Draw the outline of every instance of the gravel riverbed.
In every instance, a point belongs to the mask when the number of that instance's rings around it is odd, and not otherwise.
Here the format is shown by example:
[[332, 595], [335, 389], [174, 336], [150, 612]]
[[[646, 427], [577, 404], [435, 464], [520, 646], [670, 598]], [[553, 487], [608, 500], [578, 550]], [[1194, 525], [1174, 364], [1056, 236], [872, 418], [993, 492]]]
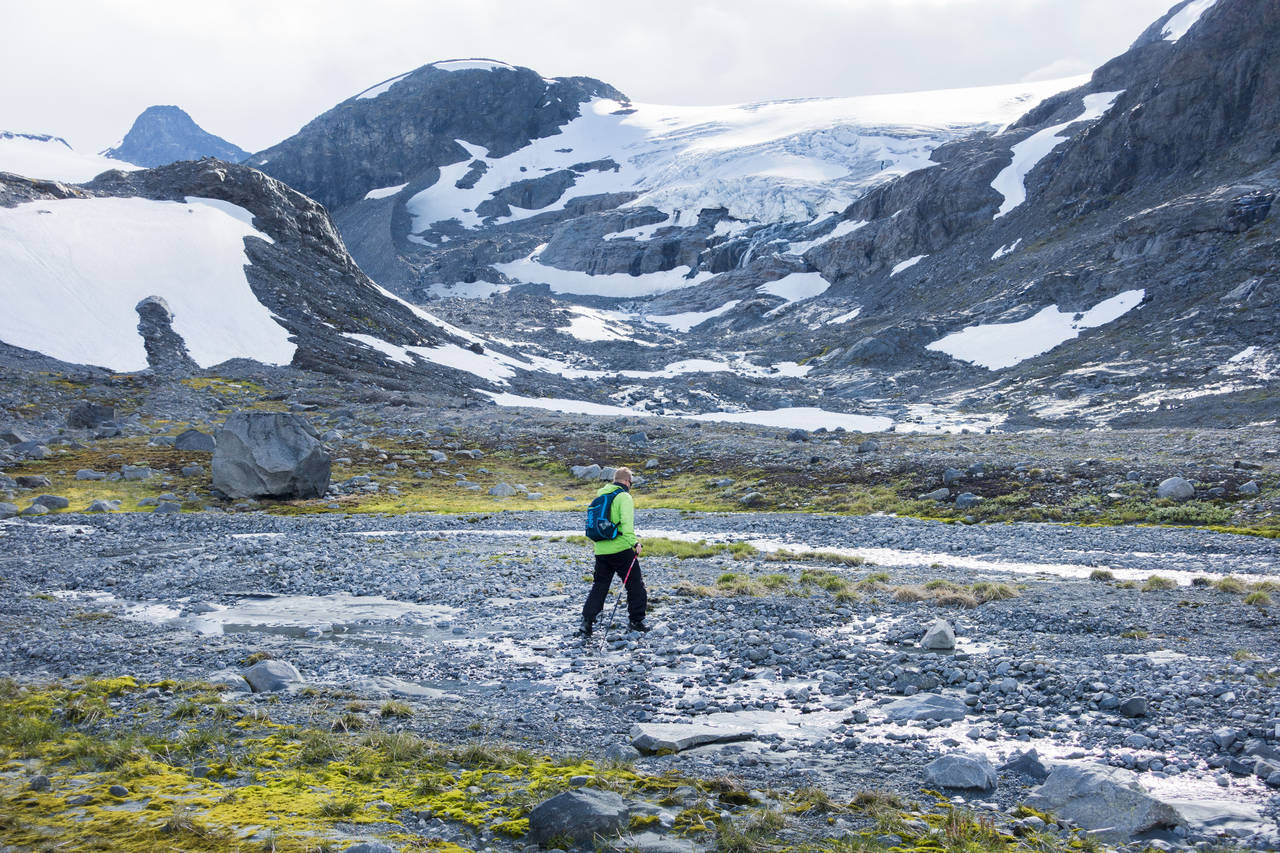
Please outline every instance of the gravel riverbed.
[[[21, 680], [128, 674], [147, 679], [208, 679], [260, 651], [295, 665], [306, 683], [410, 702], [418, 710], [408, 727], [446, 743], [482, 737], [558, 752], [627, 755], [636, 724], [707, 724], [743, 733], [744, 740], [640, 759], [644, 769], [734, 775], [762, 788], [817, 784], [839, 797], [872, 787], [919, 793], [930, 761], [955, 750], [985, 754], [997, 768], [1032, 747], [1044, 761], [1083, 760], [1136, 770], [1145, 788], [1168, 802], [1195, 801], [1209, 810], [1169, 843], [1232, 835], [1247, 845], [1266, 847], [1280, 833], [1280, 789], [1266, 784], [1280, 741], [1280, 620], [1275, 609], [1202, 580], [1280, 581], [1280, 542], [1170, 527], [1079, 528], [1053, 525], [951, 525], [888, 517], [641, 512], [636, 521], [642, 536], [753, 542], [759, 550], [739, 560], [726, 552], [704, 559], [647, 558], [641, 561], [652, 597], [649, 635], [599, 631], [591, 644], [572, 637], [592, 566], [587, 547], [560, 538], [577, 531], [578, 513], [516, 512], [470, 515], [276, 517], [259, 513], [79, 516], [0, 523], [0, 672]], [[1007, 583], [1018, 595], [969, 607], [908, 600], [897, 589], [924, 587]], [[999, 771], [995, 791], [955, 794], [973, 804], [1004, 808], [1026, 799], [1039, 780], [1012, 765]], [[896, 701], [937, 693], [961, 711], [949, 719], [893, 719]], [[955, 626], [954, 651], [924, 651], [918, 641], [939, 616]], [[280, 695], [272, 719], [312, 720], [311, 699], [297, 691]], [[816, 568], [848, 580], [855, 595], [836, 595], [801, 578]], [[725, 572], [751, 579], [782, 575], [752, 595], [726, 594]], [[865, 559], [861, 565], [807, 559], [805, 548]], [[1142, 589], [1150, 574], [1170, 579], [1170, 588]], [[1094, 570], [1110, 571], [1114, 581], [1090, 580]]]

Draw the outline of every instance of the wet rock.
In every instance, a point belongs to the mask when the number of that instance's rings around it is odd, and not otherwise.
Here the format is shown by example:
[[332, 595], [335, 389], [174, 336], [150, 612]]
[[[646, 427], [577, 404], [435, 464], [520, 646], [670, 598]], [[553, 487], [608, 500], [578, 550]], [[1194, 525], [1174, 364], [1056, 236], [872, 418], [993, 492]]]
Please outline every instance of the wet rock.
[[84, 794], [71, 796], [66, 799], [66, 804], [70, 806], [81, 806], [88, 805], [94, 802], [94, 799], [92, 795]]
[[697, 847], [690, 841], [676, 837], [661, 835], [654, 832], [645, 832], [634, 835], [626, 835], [610, 843], [608, 849], [617, 853], [695, 853]]
[[302, 676], [294, 666], [284, 661], [274, 660], [262, 660], [246, 669], [241, 675], [255, 693], [285, 690], [295, 685], [303, 683]]
[[996, 777], [995, 770], [985, 756], [958, 752], [945, 755], [926, 765], [925, 772], [926, 783], [934, 787], [943, 788], [989, 790], [996, 788]]
[[323, 496], [329, 486], [331, 466], [329, 454], [320, 443], [313, 428], [304, 418], [294, 414], [267, 412], [239, 412], [230, 416], [217, 434], [212, 466], [214, 488], [231, 498], [258, 497], [313, 498]]
[[953, 650], [955, 646], [955, 637], [954, 630], [947, 620], [939, 618], [929, 627], [920, 643], [921, 648], [932, 650]]
[[1000, 767], [1001, 771], [1020, 774], [1037, 782], [1042, 782], [1048, 777], [1050, 770], [1044, 763], [1035, 749], [1031, 749], [1025, 752], [1016, 753]]
[[755, 730], [695, 724], [665, 723], [642, 723], [634, 725], [631, 731], [632, 745], [642, 753], [657, 754], [673, 753], [698, 746], [715, 743], [726, 743], [753, 739], [757, 736]]
[[45, 775], [41, 774], [31, 778], [27, 786], [28, 790], [39, 792], [48, 791], [51, 786], [49, 778]]
[[216, 448], [216, 442], [213, 436], [195, 429], [189, 429], [177, 435], [174, 441], [174, 447], [179, 450], [190, 451], [213, 452]]
[[947, 499], [950, 495], [950, 489], [943, 487], [918, 496], [920, 500], [928, 500], [941, 501]]
[[1134, 696], [1126, 699], [1121, 702], [1118, 708], [1119, 712], [1124, 716], [1133, 718], [1144, 717], [1148, 714], [1148, 702], [1146, 698], [1141, 696]]
[[489, 496], [504, 497], [511, 497], [519, 493], [518, 491], [508, 483], [502, 482], [490, 488], [488, 491]]
[[65, 424], [71, 429], [92, 429], [105, 422], [112, 422], [116, 420], [116, 410], [111, 406], [85, 401], [74, 406], [68, 414]]
[[1054, 767], [1042, 785], [1028, 797], [1027, 804], [1037, 809], [1050, 812], [1096, 834], [1103, 842], [1124, 843], [1134, 834], [1178, 825], [1183, 820], [1173, 808], [1151, 796], [1139, 785], [1137, 774], [1127, 770], [1102, 765], [1065, 763]]
[[108, 793], [112, 796], [120, 798], [128, 796], [128, 790], [125, 786], [118, 784], [113, 784], [108, 789]]
[[897, 700], [885, 705], [883, 709], [890, 720], [896, 722], [935, 720], [950, 721], [963, 720], [967, 713], [967, 707], [961, 699], [934, 693], [923, 693]]
[[1265, 822], [1257, 806], [1239, 802], [1200, 800], [1195, 801], [1171, 799], [1165, 802], [1177, 815], [1181, 823], [1194, 833], [1216, 837], [1247, 838], [1259, 833], [1271, 835], [1275, 832], [1274, 827]]
[[591, 789], [579, 789], [560, 794], [536, 806], [529, 814], [529, 831], [526, 840], [540, 845], [554, 838], [567, 838], [576, 845], [591, 845], [598, 836], [608, 837], [616, 835], [627, 827], [632, 811], [627, 801], [616, 793]]
[[1195, 498], [1195, 488], [1191, 482], [1181, 477], [1171, 477], [1162, 481], [1157, 488], [1157, 497], [1181, 502]]

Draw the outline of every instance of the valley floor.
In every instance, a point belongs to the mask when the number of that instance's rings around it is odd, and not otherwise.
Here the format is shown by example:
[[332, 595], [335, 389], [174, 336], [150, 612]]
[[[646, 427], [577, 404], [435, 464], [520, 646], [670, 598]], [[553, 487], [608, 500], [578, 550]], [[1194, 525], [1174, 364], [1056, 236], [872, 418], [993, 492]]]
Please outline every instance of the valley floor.
[[[0, 817], [11, 839], [86, 840], [77, 819], [192, 824], [191, 850], [236, 824], [238, 843], [261, 845], [297, 833], [316, 845], [372, 835], [422, 847], [519, 850], [529, 807], [583, 775], [652, 804], [655, 821], [632, 821], [639, 849], [765, 850], [799, 843], [844, 850], [926, 845], [947, 814], [974, 812], [973, 826], [995, 826], [983, 849], [1069, 843], [1070, 834], [1040, 836], [1040, 813], [1018, 809], [1036, 787], [1036, 761], [1008, 762], [1031, 748], [1045, 765], [1067, 760], [1126, 768], [1153, 797], [1179, 811], [1184, 830], [1154, 833], [1174, 846], [1223, 836], [1247, 847], [1273, 847], [1280, 831], [1280, 795], [1261, 778], [1280, 743], [1280, 549], [1275, 540], [1176, 528], [1000, 524], [967, 526], [901, 518], [641, 510], [637, 525], [651, 543], [643, 568], [652, 596], [649, 635], [600, 630], [590, 644], [572, 636], [592, 569], [589, 549], [576, 534], [578, 513], [523, 511], [455, 515], [73, 514], [0, 524], [0, 672], [12, 680], [5, 687]], [[378, 753], [397, 732], [457, 750], [483, 745], [490, 754], [434, 759], [458, 791], [350, 769], [360, 763], [332, 744], [331, 763], [296, 759], [316, 738], [357, 739]], [[928, 793], [927, 764], [957, 750], [983, 754], [999, 771], [995, 790]], [[632, 752], [633, 726], [711, 725], [743, 739], [662, 755]], [[165, 773], [53, 749], [58, 738], [117, 737], [141, 736]], [[235, 684], [246, 664], [268, 657], [294, 665], [303, 680], [284, 692], [211, 691], [198, 683]], [[947, 720], [900, 719], [901, 701], [937, 693], [960, 711]], [[38, 739], [14, 735], [44, 701], [65, 731]], [[937, 617], [955, 626], [955, 651], [923, 652], [918, 641]], [[501, 759], [514, 748], [556, 757], [532, 783], [534, 758]], [[290, 774], [297, 791], [288, 803], [269, 799], [272, 784]], [[653, 787], [659, 778], [689, 780], [681, 796]], [[37, 774], [49, 777], [50, 793], [23, 792]], [[525, 799], [483, 780], [499, 772]], [[227, 811], [236, 791], [259, 810]], [[62, 797], [89, 795], [78, 811]]]

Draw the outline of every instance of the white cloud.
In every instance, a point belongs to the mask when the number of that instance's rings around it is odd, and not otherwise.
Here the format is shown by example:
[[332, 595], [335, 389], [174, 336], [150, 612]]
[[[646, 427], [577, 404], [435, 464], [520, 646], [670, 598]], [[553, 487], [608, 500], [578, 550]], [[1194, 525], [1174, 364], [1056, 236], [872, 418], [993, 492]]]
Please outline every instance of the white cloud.
[[6, 30], [15, 33], [57, 33], [57, 52], [39, 38], [11, 38], [0, 58], [0, 129], [61, 134], [79, 148], [95, 150], [114, 143], [146, 105], [169, 102], [185, 108], [203, 127], [253, 151], [281, 140], [334, 104], [388, 77], [441, 58], [484, 56], [533, 67], [545, 75], [591, 75], [612, 83], [636, 99], [660, 103], [708, 104], [784, 98], [862, 94], [1004, 83], [1039, 75], [1056, 63], [1089, 69], [1123, 50], [1173, 0], [1075, 0], [792, 0], [618, 0], [542, 0], [536, 4], [503, 0], [364, 0], [359, 5], [332, 0], [297, 3], [220, 0], [194, 5], [152, 0], [123, 0], [113, 3], [66, 0], [43, 3], [5, 3]]

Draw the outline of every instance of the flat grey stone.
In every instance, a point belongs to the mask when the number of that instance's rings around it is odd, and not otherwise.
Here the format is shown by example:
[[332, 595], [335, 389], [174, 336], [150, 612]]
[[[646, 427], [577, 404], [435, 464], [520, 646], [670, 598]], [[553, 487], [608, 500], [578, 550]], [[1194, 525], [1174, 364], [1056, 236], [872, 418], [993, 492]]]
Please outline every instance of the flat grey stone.
[[933, 693], [922, 693], [897, 700], [884, 706], [884, 710], [890, 720], [897, 722], [936, 720], [951, 721], [959, 721], [964, 719], [967, 713], [967, 707], [961, 699]]
[[698, 724], [666, 723], [641, 723], [633, 726], [631, 731], [632, 745], [642, 753], [671, 753], [709, 744], [733, 742], [754, 739], [757, 734], [755, 730], [740, 728], [729, 728]]

